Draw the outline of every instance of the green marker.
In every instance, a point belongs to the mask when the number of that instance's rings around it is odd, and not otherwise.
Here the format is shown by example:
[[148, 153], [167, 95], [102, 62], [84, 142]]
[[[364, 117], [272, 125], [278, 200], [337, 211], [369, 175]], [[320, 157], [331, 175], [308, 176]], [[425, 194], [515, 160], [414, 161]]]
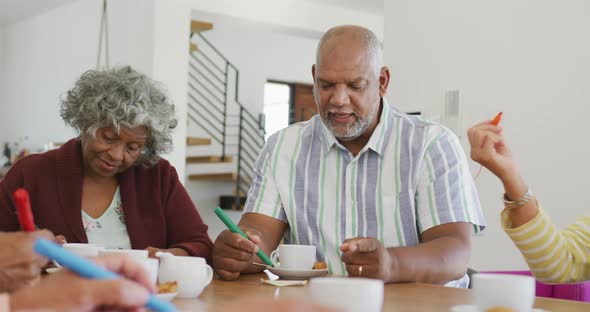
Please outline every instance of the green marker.
[[[217, 207], [214, 211], [215, 213], [228, 228], [232, 233], [236, 233], [243, 237], [247, 239], [249, 239], [245, 233], [226, 215], [220, 207]], [[260, 249], [259, 249], [256, 254], [263, 262], [269, 266], [274, 267], [273, 263], [272, 262], [266, 254]]]

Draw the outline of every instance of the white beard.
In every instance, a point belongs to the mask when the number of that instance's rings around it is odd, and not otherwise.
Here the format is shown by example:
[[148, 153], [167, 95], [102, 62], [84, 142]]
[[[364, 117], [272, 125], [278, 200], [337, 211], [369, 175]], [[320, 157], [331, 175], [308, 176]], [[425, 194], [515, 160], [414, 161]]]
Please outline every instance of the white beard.
[[332, 122], [329, 117], [323, 118], [322, 119], [325, 125], [336, 138], [342, 141], [350, 141], [355, 139], [362, 135], [367, 130], [374, 120], [377, 109], [381, 105], [379, 104], [373, 106], [373, 108], [366, 120], [363, 120], [357, 116], [355, 116], [355, 122], [351, 126], [346, 128], [343, 130], [337, 129], [341, 127], [334, 126]]

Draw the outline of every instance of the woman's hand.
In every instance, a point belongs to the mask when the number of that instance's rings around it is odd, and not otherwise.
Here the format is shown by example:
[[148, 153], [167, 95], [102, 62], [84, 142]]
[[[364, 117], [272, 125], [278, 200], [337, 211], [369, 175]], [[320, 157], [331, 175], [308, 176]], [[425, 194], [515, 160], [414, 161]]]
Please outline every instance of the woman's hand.
[[54, 242], [60, 245], [66, 244], [67, 242], [66, 238], [64, 237], [66, 236], [60, 235], [56, 235], [54, 239]]
[[471, 158], [489, 170], [503, 181], [513, 179], [519, 176], [518, 171], [510, 150], [506, 144], [502, 132], [503, 128], [502, 125], [495, 126], [489, 120], [478, 124], [470, 128], [467, 133], [471, 147]]
[[491, 121], [484, 121], [472, 127], [468, 130], [468, 136], [471, 147], [471, 158], [488, 169], [500, 179], [503, 183], [506, 195], [511, 201], [521, 197], [527, 190], [527, 185], [521, 177], [511, 152], [505, 142], [505, 139], [502, 133], [503, 128], [502, 125], [493, 125]]
[[54, 239], [53, 235], [50, 231], [44, 230], [29, 233], [23, 232], [0, 233], [0, 292], [9, 292], [14, 291], [22, 287], [29, 286], [38, 281], [40, 277], [41, 269], [48, 263], [47, 259], [37, 254], [33, 250], [33, 246], [36, 239], [43, 238], [50, 240]]
[[127, 310], [138, 309], [144, 306], [148, 299], [149, 293], [155, 291], [155, 286], [151, 285], [148, 274], [136, 263], [128, 257], [117, 255], [110, 255], [94, 259], [98, 264], [124, 277], [119, 279], [96, 280], [83, 278], [65, 269], [44, 278], [38, 285], [22, 289], [12, 294], [10, 299], [11, 309], [15, 311], [22, 310], [79, 311], [92, 311], [105, 309], [112, 310]]

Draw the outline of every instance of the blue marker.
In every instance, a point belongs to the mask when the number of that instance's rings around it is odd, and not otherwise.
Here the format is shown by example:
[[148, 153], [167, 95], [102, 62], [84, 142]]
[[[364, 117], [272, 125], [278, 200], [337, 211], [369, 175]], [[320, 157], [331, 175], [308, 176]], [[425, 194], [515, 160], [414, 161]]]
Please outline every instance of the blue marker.
[[[88, 260], [74, 254], [62, 248], [57, 244], [44, 239], [37, 239], [34, 245], [34, 251], [43, 256], [51, 260], [55, 260], [63, 266], [83, 277], [95, 279], [115, 279], [120, 278], [120, 276], [108, 270], [103, 268]], [[155, 295], [151, 294], [146, 305], [147, 308], [160, 312], [177, 312], [176, 308], [170, 303], [158, 299]]]

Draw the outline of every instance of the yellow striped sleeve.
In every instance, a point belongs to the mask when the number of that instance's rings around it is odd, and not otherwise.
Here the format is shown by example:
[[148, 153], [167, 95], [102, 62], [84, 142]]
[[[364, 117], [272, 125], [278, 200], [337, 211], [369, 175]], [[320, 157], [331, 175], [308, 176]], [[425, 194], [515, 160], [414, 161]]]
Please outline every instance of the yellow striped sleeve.
[[576, 223], [570, 225], [560, 232], [551, 221], [539, 205], [539, 213], [531, 220], [518, 228], [511, 228], [509, 209], [504, 209], [501, 214], [502, 225], [505, 231], [521, 252], [535, 277], [540, 281], [547, 283], [566, 283], [590, 280], [590, 216], [585, 216], [578, 219]]

